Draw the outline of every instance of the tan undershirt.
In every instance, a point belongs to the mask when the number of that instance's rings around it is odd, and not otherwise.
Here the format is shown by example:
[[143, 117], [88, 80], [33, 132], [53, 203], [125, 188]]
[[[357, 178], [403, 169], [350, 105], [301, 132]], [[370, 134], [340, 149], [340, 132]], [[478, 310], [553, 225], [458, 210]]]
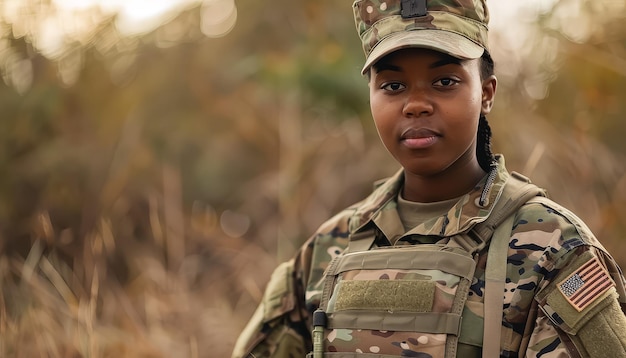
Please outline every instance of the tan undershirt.
[[443, 201], [426, 203], [409, 201], [403, 198], [401, 194], [398, 194], [398, 201], [397, 210], [401, 221], [406, 231], [407, 231], [424, 222], [433, 218], [441, 216], [446, 213], [459, 201], [460, 197]]

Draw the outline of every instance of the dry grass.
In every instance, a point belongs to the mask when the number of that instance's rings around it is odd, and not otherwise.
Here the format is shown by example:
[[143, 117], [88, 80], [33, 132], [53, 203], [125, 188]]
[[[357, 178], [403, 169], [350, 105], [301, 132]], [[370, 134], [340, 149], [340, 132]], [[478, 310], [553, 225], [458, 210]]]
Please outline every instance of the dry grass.
[[[103, 218], [93, 232], [77, 240], [81, 244], [70, 246], [60, 244], [61, 236], [69, 233], [56, 233], [44, 212], [35, 231], [47, 235], [34, 238], [30, 250], [24, 257], [17, 252], [0, 254], [0, 357], [225, 357], [229, 355], [238, 333], [260, 297], [264, 276], [275, 264], [275, 260], [262, 247], [239, 238], [226, 237], [208, 218], [183, 217], [182, 212], [172, 213], [154, 205], [155, 213], [146, 213], [151, 219], [151, 237], [139, 238], [125, 235], [115, 223]], [[173, 215], [176, 219], [169, 219], [169, 226], [161, 218]], [[182, 230], [183, 236], [172, 233], [173, 227]]]

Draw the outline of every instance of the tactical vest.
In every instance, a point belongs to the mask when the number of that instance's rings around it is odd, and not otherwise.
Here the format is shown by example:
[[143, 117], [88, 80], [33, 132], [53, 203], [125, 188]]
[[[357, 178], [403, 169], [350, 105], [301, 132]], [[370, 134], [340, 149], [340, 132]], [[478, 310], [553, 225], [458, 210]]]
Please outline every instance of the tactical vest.
[[[515, 212], [530, 198], [545, 193], [518, 173], [512, 173], [490, 215], [484, 222], [476, 225], [468, 232], [451, 236], [446, 244], [422, 244], [392, 247], [372, 247], [375, 240], [374, 230], [367, 230], [351, 236], [348, 248], [330, 263], [324, 274], [324, 287], [319, 308], [313, 315], [313, 352], [306, 357], [320, 358], [325, 357], [348, 358], [374, 357], [381, 358], [404, 357], [462, 357], [499, 356], [502, 319], [502, 300], [506, 270], [506, 255]], [[477, 314], [466, 303], [479, 254], [489, 244], [489, 249], [486, 274], [485, 306], [496, 306], [489, 312]], [[488, 327], [491, 341], [487, 352], [483, 348], [483, 327]]]

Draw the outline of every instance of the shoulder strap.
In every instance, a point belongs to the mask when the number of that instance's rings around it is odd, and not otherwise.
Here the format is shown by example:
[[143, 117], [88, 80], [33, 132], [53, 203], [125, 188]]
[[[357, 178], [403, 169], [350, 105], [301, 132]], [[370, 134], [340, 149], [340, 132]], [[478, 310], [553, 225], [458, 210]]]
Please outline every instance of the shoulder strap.
[[546, 196], [546, 191], [531, 183], [528, 178], [516, 172], [511, 172], [511, 175], [505, 183], [500, 198], [494, 206], [490, 215], [485, 221], [476, 225], [472, 230], [483, 242], [489, 241], [496, 228], [506, 219], [515, 212], [530, 199], [537, 196]]
[[546, 196], [545, 191], [531, 183], [529, 179], [514, 171], [505, 184], [501, 199], [495, 206], [491, 215], [486, 221], [475, 228], [475, 232], [484, 241], [488, 241], [493, 231], [488, 252], [485, 275], [484, 321], [483, 346], [483, 358], [500, 357], [503, 305], [503, 299], [506, 275], [507, 256], [511, 232], [514, 224], [515, 212], [530, 199], [537, 196]]
[[508, 245], [514, 221], [514, 215], [510, 215], [496, 230], [493, 236], [488, 252], [486, 269], [485, 274], [485, 283], [483, 341], [483, 345], [482, 356], [486, 358], [496, 357], [500, 357], [501, 347], [500, 341], [501, 337], [503, 306], [503, 294], [505, 286]]

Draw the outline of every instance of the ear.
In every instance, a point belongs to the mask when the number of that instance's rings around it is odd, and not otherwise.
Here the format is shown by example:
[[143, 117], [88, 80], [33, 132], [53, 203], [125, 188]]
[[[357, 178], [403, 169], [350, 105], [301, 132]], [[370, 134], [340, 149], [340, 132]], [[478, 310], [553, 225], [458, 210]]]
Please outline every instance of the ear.
[[491, 75], [482, 81], [482, 99], [481, 114], [485, 115], [490, 113], [494, 103], [497, 85], [497, 79], [495, 75]]

